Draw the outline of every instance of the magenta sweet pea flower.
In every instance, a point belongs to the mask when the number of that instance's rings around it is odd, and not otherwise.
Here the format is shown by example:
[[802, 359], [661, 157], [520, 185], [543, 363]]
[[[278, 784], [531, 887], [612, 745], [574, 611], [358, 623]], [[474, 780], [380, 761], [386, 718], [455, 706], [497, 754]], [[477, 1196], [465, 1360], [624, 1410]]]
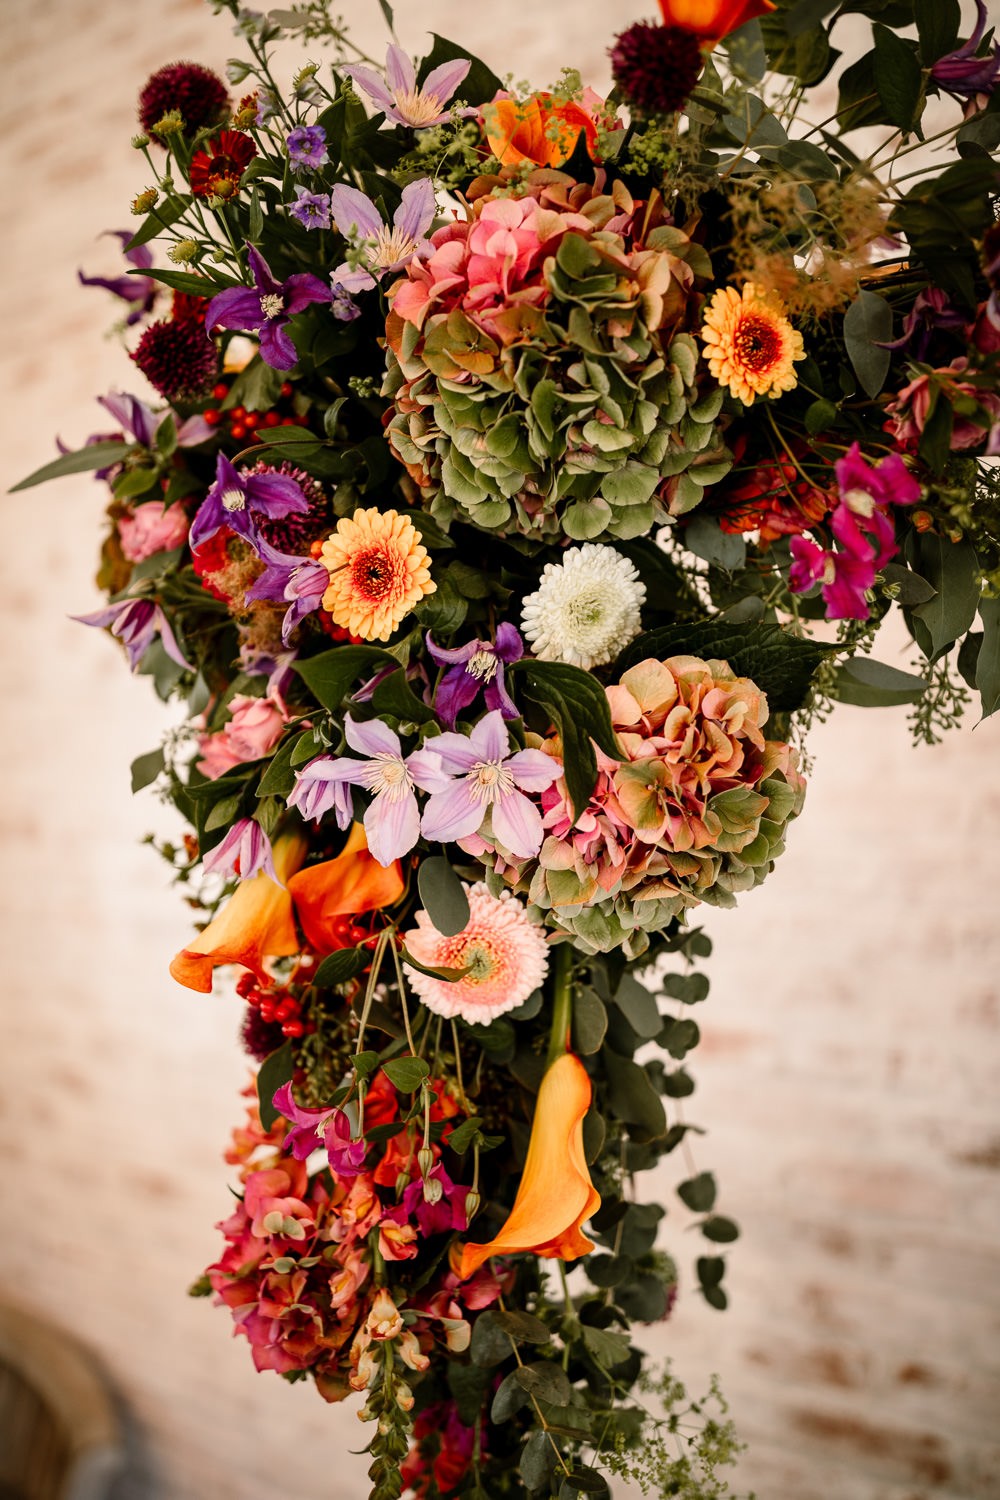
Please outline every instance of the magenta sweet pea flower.
[[402, 270], [426, 241], [435, 213], [434, 184], [430, 178], [423, 178], [406, 185], [391, 225], [387, 225], [372, 200], [358, 189], [339, 183], [330, 193], [332, 217], [338, 230], [351, 243], [358, 255], [359, 264], [344, 262], [332, 272], [333, 294], [350, 294], [373, 289], [386, 274]]
[[454, 842], [477, 832], [489, 811], [495, 837], [517, 858], [531, 858], [540, 850], [544, 835], [540, 810], [525, 793], [541, 794], [562, 775], [562, 764], [539, 750], [527, 749], [510, 754], [510, 738], [500, 709], [488, 713], [467, 736], [449, 732], [436, 737], [408, 758], [409, 772], [417, 786], [431, 794], [423, 814], [420, 831], [429, 841]]
[[295, 1103], [290, 1082], [281, 1086], [273, 1096], [273, 1105], [292, 1126], [284, 1138], [283, 1149], [290, 1151], [297, 1160], [307, 1160], [314, 1150], [325, 1148], [331, 1168], [341, 1177], [354, 1177], [361, 1173], [368, 1147], [364, 1139], [352, 1140], [350, 1122], [342, 1109], [310, 1110]]
[[294, 344], [286, 329], [288, 321], [311, 304], [331, 301], [332, 295], [330, 287], [310, 273], [296, 273], [279, 283], [255, 247], [247, 246], [248, 258], [254, 281], [253, 288], [239, 287], [228, 288], [213, 297], [206, 310], [205, 328], [209, 335], [222, 328], [254, 333], [259, 337], [261, 358], [274, 369], [289, 370], [296, 364], [298, 357]]
[[[418, 129], [444, 124], [450, 117], [450, 111], [443, 107], [451, 98], [470, 70], [472, 60], [456, 59], [442, 64], [432, 70], [418, 89], [414, 62], [399, 46], [392, 44], [387, 49], [385, 82], [373, 69], [360, 66], [347, 67], [345, 71], [355, 84], [359, 85], [392, 123]], [[461, 115], [473, 115], [477, 110], [471, 108], [460, 111]]]
[[427, 1175], [426, 1181], [419, 1176], [405, 1188], [400, 1204], [384, 1213], [382, 1222], [388, 1220], [399, 1225], [414, 1222], [422, 1237], [466, 1230], [468, 1221], [465, 1206], [468, 1194], [467, 1184], [454, 1184], [442, 1164], [438, 1161]]
[[[126, 326], [132, 326], [152, 311], [159, 289], [158, 283], [150, 277], [127, 274], [113, 278], [91, 277], [78, 270], [78, 279], [81, 285], [101, 287], [129, 304], [131, 308], [125, 320]], [[121, 243], [126, 261], [138, 270], [146, 270], [153, 265], [153, 255], [146, 244], [131, 250], [124, 249], [132, 237], [131, 231], [104, 231], [107, 235], [118, 238]]]
[[985, 0], [976, 0], [977, 22], [971, 37], [958, 48], [938, 60], [930, 69], [931, 78], [945, 91], [959, 98], [973, 99], [980, 95], [990, 95], [1000, 80], [1000, 46], [996, 42], [983, 58], [976, 55], [982, 40], [989, 16]]
[[428, 631], [426, 638], [428, 651], [435, 662], [448, 668], [436, 690], [434, 704], [440, 720], [452, 730], [461, 711], [469, 706], [482, 690], [488, 710], [499, 710], [505, 719], [518, 719], [520, 712], [506, 690], [504, 679], [504, 665], [523, 659], [524, 643], [517, 629], [505, 621], [497, 629], [495, 642], [475, 640], [460, 648], [446, 649], [437, 646]]
[[[322, 757], [311, 762], [298, 773], [297, 785], [288, 803], [298, 806], [305, 816], [316, 816], [313, 809], [322, 802], [303, 793], [301, 801], [297, 796], [299, 784], [317, 782], [344, 786], [359, 785], [374, 796], [363, 820], [369, 850], [379, 865], [388, 866], [415, 846], [420, 833], [420, 816], [409, 766], [413, 758], [403, 759], [399, 737], [378, 719], [358, 723], [348, 714], [343, 724], [348, 746], [366, 759], [350, 757]], [[342, 828], [350, 819], [350, 801], [346, 798], [347, 817], [341, 822], [344, 801], [331, 802]]]
[[189, 540], [192, 551], [200, 547], [224, 525], [259, 550], [263, 542], [257, 535], [253, 517], [255, 512], [271, 519], [280, 519], [292, 514], [308, 513], [309, 504], [298, 482], [289, 476], [278, 473], [239, 472], [220, 451], [217, 458], [216, 479], [206, 495], [192, 523]]
[[329, 584], [329, 572], [323, 564], [308, 557], [283, 554], [262, 538], [256, 542], [259, 555], [266, 565], [265, 571], [244, 594], [246, 602], [265, 600], [290, 603], [282, 624], [282, 641], [287, 646], [296, 627], [306, 617], [320, 608], [324, 594]]
[[136, 671], [144, 655], [158, 635], [166, 652], [178, 665], [193, 670], [193, 664], [186, 659], [181, 651], [174, 634], [160, 606], [147, 597], [117, 601], [104, 609], [86, 615], [69, 617], [78, 622], [104, 628], [110, 627], [112, 634], [120, 639], [126, 650], [132, 672]]
[[283, 885], [275, 871], [270, 840], [259, 823], [254, 818], [241, 818], [236, 821], [223, 840], [203, 858], [203, 868], [208, 872], [223, 875], [236, 874], [242, 880], [248, 880], [263, 870], [277, 885]]

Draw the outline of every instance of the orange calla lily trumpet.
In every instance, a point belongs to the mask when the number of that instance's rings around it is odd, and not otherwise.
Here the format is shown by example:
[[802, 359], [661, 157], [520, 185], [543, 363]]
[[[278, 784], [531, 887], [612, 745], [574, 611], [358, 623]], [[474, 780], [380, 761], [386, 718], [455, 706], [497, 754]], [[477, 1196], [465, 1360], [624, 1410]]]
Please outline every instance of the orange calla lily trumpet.
[[658, 0], [664, 25], [690, 32], [712, 44], [752, 20], [774, 11], [776, 7], [771, 0]]
[[581, 1061], [570, 1052], [559, 1056], [547, 1070], [539, 1092], [524, 1171], [510, 1216], [496, 1237], [486, 1245], [467, 1244], [463, 1250], [460, 1273], [463, 1280], [471, 1277], [490, 1256], [529, 1251], [543, 1258], [576, 1259], [594, 1249], [593, 1243], [582, 1233], [581, 1226], [599, 1207], [602, 1199], [592, 1184], [583, 1151], [583, 1121], [591, 1102], [591, 1082]]
[[307, 943], [318, 953], [327, 953], [344, 946], [344, 938], [335, 932], [334, 924], [337, 918], [347, 915], [355, 916], [391, 905], [398, 901], [406, 886], [398, 859], [385, 868], [370, 855], [363, 825], [355, 822], [342, 852], [333, 859], [301, 870], [290, 878], [288, 884]]
[[[189, 946], [176, 955], [170, 966], [170, 973], [181, 985], [205, 993], [211, 992], [214, 968], [222, 965], [238, 964], [252, 970], [261, 982], [267, 981], [264, 958], [289, 956], [298, 952], [301, 946], [295, 928], [292, 899], [289, 889], [277, 884], [262, 871], [239, 885], [227, 904]], [[273, 844], [274, 872], [286, 883], [305, 858], [308, 843], [301, 835], [292, 834], [279, 837]]]

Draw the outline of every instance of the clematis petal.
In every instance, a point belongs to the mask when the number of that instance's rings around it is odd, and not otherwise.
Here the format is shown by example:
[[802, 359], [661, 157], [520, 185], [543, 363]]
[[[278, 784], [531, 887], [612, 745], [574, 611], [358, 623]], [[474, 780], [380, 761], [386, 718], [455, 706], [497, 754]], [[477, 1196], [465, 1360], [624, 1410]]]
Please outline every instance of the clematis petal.
[[425, 238], [435, 216], [436, 209], [433, 180], [426, 177], [410, 183], [403, 189], [400, 202], [393, 219], [394, 228], [403, 232], [418, 243]]
[[243, 331], [256, 331], [264, 321], [264, 316], [260, 303], [260, 293], [249, 288], [237, 287], [224, 290], [211, 299], [206, 310], [205, 324], [206, 332], [210, 334], [221, 328]]
[[258, 331], [261, 358], [272, 368], [280, 370], [291, 370], [298, 361], [298, 354], [292, 339], [280, 323], [273, 321], [265, 321]]
[[472, 730], [469, 739], [477, 762], [503, 760], [508, 754], [510, 747], [510, 737], [501, 712], [495, 709], [484, 716]]
[[350, 748], [366, 756], [372, 757], [382, 754], [401, 756], [401, 745], [398, 735], [380, 720], [374, 719], [360, 722], [347, 715], [344, 722], [345, 737]]
[[516, 785], [524, 790], [532, 792], [542, 792], [552, 786], [562, 773], [562, 765], [560, 761], [538, 750], [527, 749], [518, 752], [505, 761], [505, 767], [513, 774]]
[[422, 85], [421, 91], [425, 96], [436, 97], [442, 104], [450, 100], [459, 85], [466, 77], [471, 67], [471, 59], [456, 59], [439, 65], [428, 74]]
[[374, 102], [379, 110], [387, 114], [394, 112], [394, 99], [385, 81], [372, 69], [357, 64], [344, 69], [354, 84], [364, 90]]
[[474, 796], [472, 787], [463, 781], [455, 781], [447, 791], [431, 794], [425, 807], [421, 824], [421, 831], [424, 837], [432, 841], [452, 842], [476, 832], [483, 821], [485, 810], [483, 802]]
[[415, 795], [411, 792], [401, 797], [394, 797], [384, 792], [376, 796], [364, 815], [364, 827], [372, 856], [381, 866], [389, 866], [413, 848], [420, 834], [420, 815]]
[[498, 800], [492, 807], [492, 826], [497, 839], [517, 858], [531, 858], [538, 854], [545, 835], [541, 815], [537, 807], [519, 791], [512, 791]]
[[416, 76], [413, 61], [404, 50], [395, 44], [390, 44], [387, 50], [386, 67], [386, 77], [388, 85], [395, 96], [401, 93], [413, 93], [416, 89]]
[[346, 238], [372, 239], [376, 237], [385, 225], [382, 216], [370, 198], [358, 189], [339, 183], [330, 191], [331, 214], [340, 233]]

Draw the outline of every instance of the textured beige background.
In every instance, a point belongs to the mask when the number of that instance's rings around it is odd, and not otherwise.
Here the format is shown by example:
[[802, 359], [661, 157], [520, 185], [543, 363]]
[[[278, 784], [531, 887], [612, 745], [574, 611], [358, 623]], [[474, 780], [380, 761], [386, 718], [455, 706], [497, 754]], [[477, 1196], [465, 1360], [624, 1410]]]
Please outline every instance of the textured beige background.
[[[902, 714], [845, 709], [815, 736], [816, 767], [806, 813], [776, 874], [735, 913], [710, 918], [717, 945], [689, 1116], [712, 1127], [696, 1158], [721, 1178], [720, 1208], [739, 1219], [745, 1234], [730, 1256], [731, 1312], [718, 1316], [692, 1295], [647, 1340], [691, 1375], [718, 1370], [750, 1448], [740, 1478], [767, 1500], [972, 1500], [1000, 1497], [998, 1244], [999, 812], [996, 723], [912, 753]], [[212, 1224], [227, 1211], [227, 1174], [220, 1157], [248, 1070], [234, 1040], [239, 1008], [230, 997], [198, 997], [172, 984], [165, 966], [189, 930], [184, 907], [140, 835], [172, 824], [150, 795], [129, 801], [128, 765], [170, 721], [145, 684], [132, 682], [109, 641], [65, 619], [99, 603], [91, 578], [102, 510], [102, 489], [85, 477], [3, 500], [0, 601], [3, 612], [3, 957], [0, 1287], [73, 1331], [98, 1353], [134, 1418], [136, 1457], [128, 1494], [166, 1500], [362, 1500], [364, 1432], [351, 1413], [254, 1371], [224, 1312], [185, 1299], [185, 1285], [217, 1251]], [[127, 202], [146, 180], [129, 147], [136, 90], [152, 67], [185, 55], [219, 67], [232, 47], [226, 25], [195, 0], [2, 0], [0, 15], [3, 221], [0, 314], [5, 364], [3, 467], [10, 479], [49, 459], [55, 431], [74, 445], [106, 422], [91, 398], [114, 385], [142, 385], [105, 329], [112, 318], [103, 295], [76, 288], [75, 268], [112, 269], [115, 249], [98, 232], [128, 223]], [[419, 49], [424, 26], [459, 35], [500, 67], [545, 83], [568, 60], [601, 83], [607, 34], [643, 9], [593, 0], [509, 0], [504, 8], [437, 0], [398, 0], [403, 38]], [[687, 1267], [698, 1247], [674, 1209], [663, 1239]], [[376, 38], [375, 4], [351, 2], [360, 34]]]

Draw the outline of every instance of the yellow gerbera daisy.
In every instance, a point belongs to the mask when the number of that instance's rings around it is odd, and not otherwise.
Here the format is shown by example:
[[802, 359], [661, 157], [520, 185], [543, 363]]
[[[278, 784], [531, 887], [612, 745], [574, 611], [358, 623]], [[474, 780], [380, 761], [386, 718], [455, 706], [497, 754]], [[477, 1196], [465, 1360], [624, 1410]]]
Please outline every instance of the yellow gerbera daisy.
[[403, 618], [423, 597], [437, 590], [427, 565], [428, 554], [413, 523], [393, 509], [383, 512], [374, 508], [357, 510], [352, 517], [340, 519], [336, 529], [322, 545], [321, 559], [331, 575], [321, 606], [330, 613], [334, 623], [364, 640], [388, 640]]
[[718, 290], [709, 304], [701, 333], [710, 370], [716, 380], [747, 406], [752, 405], [756, 396], [776, 397], [796, 386], [797, 376], [792, 364], [805, 357], [802, 336], [789, 322], [779, 301], [767, 295], [752, 283], [746, 283], [741, 293], [730, 287]]

